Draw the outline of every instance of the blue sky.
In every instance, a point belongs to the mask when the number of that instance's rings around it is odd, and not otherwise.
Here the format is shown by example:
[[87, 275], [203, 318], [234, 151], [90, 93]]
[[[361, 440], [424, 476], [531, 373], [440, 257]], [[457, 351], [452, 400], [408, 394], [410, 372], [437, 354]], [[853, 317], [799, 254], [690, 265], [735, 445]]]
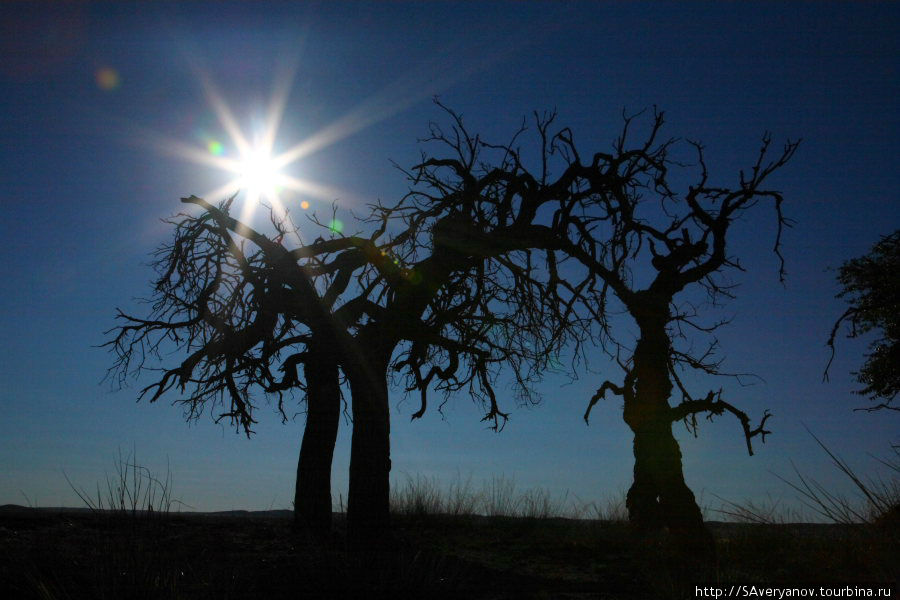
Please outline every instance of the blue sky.
[[[606, 148], [619, 133], [621, 113], [655, 105], [666, 111], [668, 135], [703, 141], [712, 173], [725, 184], [753, 162], [762, 132], [771, 130], [777, 142], [803, 137], [797, 156], [771, 182], [786, 195], [785, 214], [797, 222], [783, 237], [788, 279], [781, 287], [773, 254], [774, 218], [765, 206], [736, 228], [731, 247], [748, 271], [734, 275], [738, 298], [723, 311], [734, 320], [719, 336], [729, 369], [756, 374], [765, 381], [744, 388], [729, 380], [709, 381], [754, 416], [771, 409], [773, 435], [748, 458], [737, 422], [726, 417], [702, 426], [698, 440], [680, 432], [688, 482], [705, 504], [718, 507], [717, 496], [735, 501], [777, 499], [792, 505], [795, 496], [773, 474], [790, 476], [792, 465], [834, 489], [850, 491], [803, 428], [803, 423], [863, 473], [880, 474], [869, 454], [883, 457], [897, 440], [898, 414], [852, 412], [863, 403], [848, 372], [860, 364], [866, 341], [841, 341], [829, 384], [821, 381], [830, 326], [843, 310], [832, 270], [900, 226], [895, 145], [898, 139], [898, 5], [891, 3], [282, 3], [212, 3], [0, 5], [0, 230], [3, 252], [0, 286], [0, 414], [0, 504], [79, 505], [63, 474], [88, 489], [110, 472], [117, 448], [136, 449], [139, 461], [158, 471], [171, 464], [177, 495], [199, 510], [289, 508], [304, 416], [282, 425], [274, 408], [262, 408], [253, 440], [204, 418], [189, 425], [168, 401], [135, 403], [137, 386], [118, 391], [100, 382], [112, 357], [99, 348], [118, 308], [140, 312], [136, 298], [150, 294], [149, 253], [171, 235], [160, 219], [182, 210], [179, 197], [216, 190], [232, 176], [176, 152], [176, 142], [206, 153], [218, 141], [226, 158], [237, 152], [201, 84], [210, 80], [245, 132], [258, 129], [274, 89], [293, 73], [275, 151], [312, 139], [316, 150], [285, 169], [325, 191], [284, 197], [295, 215], [307, 211], [356, 210], [377, 199], [396, 200], [407, 185], [390, 161], [409, 167], [418, 158], [428, 122], [443, 118], [430, 99], [436, 94], [487, 139], [505, 140], [533, 110], [555, 109], [586, 152]], [[479, 422], [480, 409], [463, 396], [411, 423], [415, 402], [394, 394], [392, 453], [395, 478], [405, 474], [481, 480], [503, 475], [521, 488], [540, 486], [589, 501], [621, 494], [631, 481], [631, 439], [615, 400], [595, 408], [589, 428], [581, 419], [586, 403], [603, 377], [621, 377], [596, 355], [576, 381], [548, 377], [540, 407], [514, 408], [507, 429], [496, 435]], [[334, 465], [335, 496], [346, 491], [350, 425], [343, 422]]]

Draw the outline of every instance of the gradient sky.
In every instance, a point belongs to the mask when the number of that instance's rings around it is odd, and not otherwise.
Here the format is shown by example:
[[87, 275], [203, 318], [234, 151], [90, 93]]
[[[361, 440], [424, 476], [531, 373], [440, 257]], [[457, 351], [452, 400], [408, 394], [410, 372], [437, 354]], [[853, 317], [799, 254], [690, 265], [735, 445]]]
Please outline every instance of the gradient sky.
[[[0, 270], [0, 504], [81, 505], [62, 474], [89, 490], [111, 470], [116, 449], [136, 450], [139, 462], [159, 472], [170, 462], [176, 496], [199, 510], [290, 508], [304, 414], [283, 425], [273, 407], [261, 406], [252, 440], [205, 416], [189, 426], [169, 401], [135, 403], [137, 384], [120, 391], [101, 381], [113, 358], [99, 346], [117, 308], [142, 312], [135, 298], [150, 294], [149, 253], [172, 233], [160, 220], [182, 209], [179, 197], [205, 194], [227, 183], [230, 174], [189, 159], [189, 152], [233, 156], [237, 151], [210, 102], [213, 87], [249, 136], [262, 125], [273, 91], [290, 87], [275, 148], [282, 151], [308, 140], [312, 151], [286, 170], [319, 187], [284, 197], [293, 214], [330, 208], [362, 212], [367, 201], [398, 199], [407, 184], [391, 163], [413, 165], [429, 121], [443, 118], [430, 99], [436, 94], [488, 140], [504, 141], [533, 110], [558, 109], [558, 124], [571, 126], [584, 153], [607, 148], [620, 131], [622, 113], [656, 105], [667, 112], [667, 134], [703, 141], [712, 174], [727, 184], [753, 162], [762, 132], [771, 130], [777, 142], [803, 137], [797, 156], [771, 182], [786, 198], [784, 210], [797, 223], [784, 237], [787, 285], [778, 284], [773, 213], [765, 206], [735, 228], [731, 249], [748, 270], [732, 276], [741, 286], [724, 313], [734, 320], [719, 336], [729, 370], [754, 373], [765, 381], [746, 388], [729, 379], [707, 382], [755, 417], [771, 409], [773, 435], [748, 458], [738, 421], [725, 417], [703, 424], [696, 440], [679, 424], [687, 480], [703, 504], [718, 509], [720, 500], [795, 503], [795, 495], [775, 475], [791, 477], [792, 467], [846, 494], [851, 490], [804, 430], [804, 424], [863, 474], [882, 474], [869, 454], [884, 457], [898, 440], [899, 414], [857, 412], [851, 371], [861, 363], [866, 341], [841, 341], [829, 384], [821, 381], [830, 326], [843, 310], [832, 270], [900, 226], [897, 69], [900, 5], [893, 3], [310, 3], [0, 4]], [[549, 378], [541, 388], [545, 400], [537, 407], [513, 409], [507, 428], [498, 435], [479, 422], [481, 411], [463, 396], [411, 423], [416, 401], [392, 396], [392, 452], [394, 481], [419, 474], [449, 482], [460, 475], [477, 486], [493, 476], [505, 476], [522, 489], [538, 486], [587, 501], [621, 495], [631, 482], [631, 438], [616, 400], [595, 407], [590, 427], [580, 419], [588, 400], [603, 377], [622, 378], [597, 356], [593, 373], [582, 371], [577, 381]], [[334, 466], [335, 499], [346, 492], [350, 426], [343, 421]]]

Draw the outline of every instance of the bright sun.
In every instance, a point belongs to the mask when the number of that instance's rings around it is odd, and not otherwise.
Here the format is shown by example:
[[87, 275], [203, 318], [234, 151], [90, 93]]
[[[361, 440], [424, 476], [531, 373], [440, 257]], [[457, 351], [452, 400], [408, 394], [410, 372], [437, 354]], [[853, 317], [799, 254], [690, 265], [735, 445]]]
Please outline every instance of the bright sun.
[[275, 200], [286, 182], [279, 169], [279, 164], [265, 147], [257, 146], [246, 150], [242, 155], [236, 170], [239, 180], [234, 184], [247, 192], [247, 200], [252, 204], [256, 204], [262, 199]]
[[[405, 74], [340, 118], [285, 150], [275, 151], [275, 141], [301, 55], [300, 51], [276, 67], [272, 93], [262, 125], [255, 130], [245, 133], [209, 75], [196, 64], [192, 65], [206, 97], [225, 135], [210, 135], [209, 130], [195, 130], [192, 135], [201, 142], [199, 146], [149, 133], [150, 142], [170, 154], [226, 172], [226, 179], [223, 184], [202, 194], [204, 198], [215, 200], [243, 194], [241, 220], [248, 219], [261, 202], [267, 204], [279, 215], [285, 215], [294, 205], [303, 210], [314, 208], [316, 201], [334, 202], [340, 197], [345, 203], [351, 195], [347, 191], [309, 179], [295, 176], [288, 167], [300, 160], [401, 111], [458, 81], [457, 77], [435, 81], [433, 72], [456, 71], [463, 78], [489, 64], [472, 64], [463, 69], [446, 69], [439, 62], [426, 69]], [[493, 62], [503, 56], [504, 52], [486, 52]]]
[[347, 201], [348, 191], [295, 175], [290, 167], [300, 160], [404, 109], [426, 95], [427, 85], [415, 78], [403, 78], [397, 83], [306, 139], [302, 140], [285, 150], [277, 149], [275, 143], [299, 60], [298, 56], [277, 67], [272, 94], [260, 123], [250, 131], [243, 130], [222, 94], [205, 71], [195, 66], [194, 70], [224, 135], [211, 134], [208, 129], [192, 131], [193, 137], [199, 138], [200, 144], [196, 145], [149, 134], [151, 143], [166, 153], [220, 170], [227, 175], [223, 184], [204, 192], [201, 197], [214, 200], [240, 195], [242, 200], [241, 220], [248, 220], [261, 203], [267, 205], [279, 215], [286, 215], [289, 208], [314, 209], [317, 201], [335, 202], [336, 197]]
[[302, 142], [283, 152], [275, 153], [275, 141], [282, 118], [292, 78], [292, 72], [277, 79], [277, 83], [263, 121], [256, 129], [246, 132], [239, 126], [238, 121], [209, 77], [198, 71], [198, 75], [208, 100], [227, 138], [217, 138], [202, 134], [203, 146], [199, 147], [168, 140], [163, 143], [164, 150], [198, 163], [214, 167], [225, 172], [229, 176], [223, 185], [204, 193], [203, 197], [215, 199], [241, 194], [243, 198], [240, 220], [247, 220], [261, 203], [270, 206], [279, 216], [287, 213], [288, 203], [296, 203], [304, 211], [312, 206], [307, 199], [332, 199], [341, 195], [340, 191], [306, 179], [299, 179], [286, 171], [289, 166], [323, 145], [313, 139]]

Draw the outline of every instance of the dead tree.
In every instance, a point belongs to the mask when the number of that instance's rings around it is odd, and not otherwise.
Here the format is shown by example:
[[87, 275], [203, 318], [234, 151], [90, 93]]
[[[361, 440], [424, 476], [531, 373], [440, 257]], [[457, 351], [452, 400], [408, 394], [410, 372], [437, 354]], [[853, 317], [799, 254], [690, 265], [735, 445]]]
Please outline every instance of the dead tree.
[[[493, 189], [466, 189], [464, 196], [425, 210], [413, 193], [394, 207], [374, 206], [371, 237], [339, 236], [290, 250], [281, 243], [286, 233], [283, 224], [273, 219], [277, 235], [272, 239], [229, 216], [230, 201], [217, 208], [194, 195], [181, 201], [201, 207], [202, 215], [174, 218], [175, 241], [157, 252], [158, 277], [150, 318], [144, 319], [119, 313], [124, 321], [108, 344], [118, 356], [112, 371], [121, 376], [143, 368], [145, 359], [171, 344], [188, 355], [177, 366], [163, 369], [157, 381], [141, 391], [153, 401], [174, 388], [184, 394], [189, 417], [197, 417], [206, 405], [227, 404], [220, 418], [229, 418], [249, 435], [254, 421], [253, 387], [278, 395], [278, 407], [284, 416], [284, 393], [304, 389], [308, 401], [307, 422], [298, 469], [296, 516], [317, 529], [326, 529], [330, 520], [330, 468], [339, 411], [338, 367], [344, 374], [351, 394], [353, 423], [347, 529], [357, 547], [381, 544], [389, 523], [390, 423], [388, 405], [389, 372], [396, 349], [402, 349], [393, 369], [407, 373], [408, 389], [421, 391], [422, 405], [413, 417], [423, 415], [429, 386], [449, 393], [468, 387], [489, 406], [485, 418], [499, 428], [507, 415], [501, 411], [491, 383], [499, 365], [509, 361], [522, 389], [543, 371], [540, 366], [565, 339], [560, 323], [545, 314], [547, 299], [507, 290], [537, 290], [528, 264], [504, 257], [522, 248], [534, 214], [504, 208], [501, 218], [476, 218], [485, 203], [498, 203]], [[529, 301], [502, 314], [497, 305], [517, 298]], [[388, 224], [400, 223], [400, 233], [387, 236]], [[427, 173], [431, 165], [419, 165], [418, 172]]]
[[[199, 216], [181, 213], [168, 221], [175, 228], [173, 241], [156, 250], [154, 265], [158, 274], [147, 318], [118, 313], [121, 325], [107, 333], [113, 334], [107, 345], [117, 357], [110, 371], [123, 384], [128, 376], [148, 369], [147, 360], [161, 361], [161, 354], [176, 350], [187, 356], [174, 367], [163, 367], [157, 379], [138, 394], [154, 402], [172, 389], [181, 393], [187, 419], [198, 418], [205, 409], [223, 408], [216, 421], [227, 419], [250, 436], [255, 419], [254, 389], [274, 396], [283, 421], [288, 418], [284, 402], [297, 392], [306, 395], [307, 417], [298, 465], [295, 495], [295, 520], [317, 531], [327, 531], [331, 522], [330, 471], [340, 412], [339, 353], [333, 332], [343, 328], [330, 310], [355, 265], [342, 264], [340, 269], [321, 273], [326, 256], [355, 240], [338, 242], [323, 239], [289, 253], [281, 244], [240, 224], [228, 214], [232, 199], [217, 208], [192, 196], [181, 201], [200, 206], [203, 211]], [[287, 234], [285, 221], [272, 218], [277, 240]], [[313, 279], [324, 292], [318, 292]]]
[[[519, 205], [523, 214], [530, 212], [531, 228], [518, 238], [523, 245], [544, 251], [544, 290], [559, 298], [561, 313], [595, 320], [595, 339], [625, 372], [621, 382], [605, 381], [590, 400], [584, 418], [607, 392], [621, 396], [624, 402], [624, 419], [634, 433], [634, 482], [626, 498], [631, 520], [641, 530], [668, 528], [683, 537], [709, 541], [693, 494], [684, 481], [679, 446], [672, 432], [672, 424], [682, 420], [695, 433], [699, 415], [716, 416], [729, 413], [738, 418], [750, 453], [754, 437], [765, 439], [768, 410], [754, 427], [748, 415], [723, 397], [721, 389], [697, 396], [688, 389], [679, 373], [685, 369], [713, 375], [724, 374], [714, 357], [715, 339], [704, 352], [692, 352], [687, 333], [691, 329], [710, 334], [719, 324], [702, 325], [690, 303], [682, 300], [684, 291], [699, 287], [713, 304], [732, 296], [720, 277], [721, 270], [741, 268], [725, 249], [729, 228], [745, 213], [765, 201], [773, 207], [776, 229], [774, 251], [780, 260], [781, 230], [790, 223], [782, 214], [782, 194], [762, 187], [768, 178], [790, 160], [798, 145], [790, 142], [770, 160], [771, 137], [765, 136], [755, 164], [730, 188], [711, 185], [701, 145], [693, 142], [698, 178], [681, 195], [674, 190], [670, 169], [683, 166], [669, 157], [675, 141], [658, 139], [663, 123], [663, 113], [656, 113], [645, 138], [632, 146], [628, 134], [634, 118], [626, 118], [623, 132], [610, 151], [582, 157], [568, 128], [552, 133], [553, 114], [535, 116], [541, 144], [531, 162], [515, 144], [491, 146], [465, 133], [456, 133], [456, 148], [488, 147], [501, 150], [504, 159], [494, 167], [479, 165], [485, 176], [473, 177], [475, 163], [468, 160], [471, 150], [424, 163], [451, 173], [454, 184], [442, 183], [453, 193], [433, 195], [428, 202], [437, 205], [465, 188], [494, 184], [500, 220], [504, 206]], [[614, 300], [634, 319], [639, 333], [632, 347], [622, 334], [612, 329], [609, 314]], [[673, 393], [681, 399], [670, 404]], [[580, 268], [584, 274], [571, 279]]]
[[[624, 418], [634, 434], [634, 481], [626, 498], [631, 521], [640, 528], [654, 530], [665, 527], [687, 539], [705, 531], [695, 497], [683, 480], [680, 449], [672, 431], [672, 424], [681, 420], [696, 433], [698, 415], [715, 416], [729, 413], [739, 419], [750, 455], [754, 436], [765, 440], [768, 410], [754, 428], [747, 414], [723, 398], [721, 389], [698, 397], [683, 384], [679, 372], [686, 369], [713, 375], [724, 374], [714, 356], [715, 340], [700, 354], [679, 346], [687, 329], [710, 333], [719, 325], [700, 325], [690, 304], [680, 302], [678, 295], [695, 285], [703, 289], [712, 304], [732, 296], [719, 277], [721, 270], [741, 267], [725, 250], [729, 229], [745, 212], [766, 201], [773, 207], [776, 229], [774, 251], [784, 266], [780, 251], [782, 229], [789, 223], [782, 214], [782, 194], [762, 187], [769, 176], [788, 162], [798, 145], [789, 141], [773, 160], [769, 158], [771, 138], [765, 135], [756, 161], [748, 172], [741, 172], [737, 186], [729, 188], [711, 185], [701, 145], [695, 143], [699, 176], [681, 195], [670, 186], [670, 168], [678, 165], [668, 158], [674, 141], [656, 141], [664, 120], [661, 112], [656, 114], [646, 140], [635, 148], [626, 147], [629, 118], [612, 154], [595, 153], [588, 164], [583, 164], [568, 130], [556, 135], [554, 148], [565, 155], [578, 203], [560, 207], [554, 218], [571, 243], [566, 251], [603, 281], [595, 300], [604, 307], [611, 291], [637, 324], [639, 334], [632, 350], [611, 336], [625, 378], [619, 383], [605, 380], [587, 406], [586, 421], [594, 404], [609, 391], [624, 398]], [[639, 284], [633, 273], [640, 268], [646, 269], [648, 283]], [[674, 393], [681, 398], [673, 405], [669, 402]]]
[[567, 319], [557, 294], [536, 278], [531, 251], [555, 241], [548, 227], [535, 224], [536, 206], [497, 196], [502, 187], [493, 174], [476, 172], [481, 145], [466, 139], [459, 121], [458, 137], [435, 136], [431, 139], [462, 153], [470, 176], [460, 185], [442, 175], [446, 165], [427, 159], [407, 172], [413, 190], [396, 205], [374, 207], [371, 219], [385, 228], [387, 223], [399, 222], [401, 233], [383, 244], [378, 268], [366, 270], [358, 279], [357, 290], [371, 290], [351, 304], [358, 312], [346, 320], [361, 323], [353, 329], [354, 351], [342, 365], [347, 376], [353, 400], [354, 435], [352, 444], [348, 501], [348, 531], [355, 540], [378, 542], [387, 527], [388, 509], [389, 444], [388, 369], [406, 373], [407, 390], [420, 392], [421, 403], [413, 418], [425, 413], [429, 388], [448, 393], [466, 390], [487, 407], [483, 419], [500, 430], [508, 415], [502, 411], [492, 383], [499, 368], [506, 367], [513, 373], [521, 397], [528, 397], [532, 382], [541, 376], [547, 363], [576, 333], [577, 320]]

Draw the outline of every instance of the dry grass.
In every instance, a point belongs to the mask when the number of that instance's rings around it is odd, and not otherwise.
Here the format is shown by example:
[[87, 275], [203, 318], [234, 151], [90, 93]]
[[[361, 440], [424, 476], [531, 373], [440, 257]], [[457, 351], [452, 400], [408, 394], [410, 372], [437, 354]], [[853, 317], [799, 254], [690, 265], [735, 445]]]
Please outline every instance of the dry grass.
[[779, 504], [727, 504], [723, 509], [732, 523], [709, 523], [718, 544], [716, 560], [700, 562], [680, 550], [676, 541], [632, 537], [621, 496], [599, 505], [564, 494], [556, 497], [544, 488], [518, 490], [514, 480], [496, 477], [477, 486], [459, 477], [445, 486], [433, 478], [409, 476], [392, 491], [395, 539], [376, 569], [344, 551], [342, 514], [336, 517], [336, 536], [325, 543], [292, 531], [290, 518], [222, 517], [172, 512], [172, 476], [157, 477], [120, 452], [115, 473], [92, 497], [78, 490], [89, 511], [53, 515], [34, 508], [0, 514], [0, 587], [12, 590], [12, 597], [48, 600], [79, 598], [134, 598], [147, 599], [405, 597], [497, 599], [502, 598], [692, 598], [696, 586], [734, 582], [781, 586], [800, 582], [847, 583], [896, 581], [898, 525], [883, 508], [897, 505], [896, 485], [866, 481], [853, 475], [842, 460], [829, 453], [836, 466], [864, 488], [856, 505], [837, 497], [798, 472], [794, 489], [835, 522], [831, 524], [797, 524]]
[[544, 519], [557, 518], [602, 521], [625, 521], [627, 517], [624, 501], [624, 492], [601, 503], [592, 501], [586, 502], [567, 492], [555, 496], [549, 489], [540, 487], [518, 490], [514, 479], [497, 475], [486, 481], [477, 489], [473, 486], [471, 476], [464, 481], [458, 476], [445, 486], [436, 477], [412, 476], [406, 473], [402, 484], [392, 489], [391, 508], [393, 514], [403, 516], [441, 515], [503, 517], [533, 519]]
[[838, 580], [851, 581], [897, 581], [900, 570], [900, 451], [894, 446], [892, 458], [875, 460], [888, 468], [890, 480], [865, 478], [856, 473], [845, 460], [830, 450], [820, 439], [809, 432], [836, 469], [850, 480], [858, 492], [854, 498], [834, 493], [815, 480], [802, 474], [795, 466], [793, 478], [778, 477], [798, 495], [801, 501], [822, 523], [809, 523], [797, 512], [783, 510], [776, 501], [763, 504], [725, 502], [720, 512], [735, 522], [752, 526], [740, 530], [740, 534], [727, 537], [720, 545], [724, 550], [722, 559], [733, 564], [734, 577], [757, 576], [760, 572], [786, 580], [801, 577], [812, 579], [821, 578], [823, 574]]
[[93, 495], [78, 487], [62, 472], [68, 484], [91, 512], [108, 516], [120, 517], [127, 516], [135, 519], [139, 517], [149, 518], [155, 515], [167, 515], [171, 510], [173, 505], [192, 508], [179, 500], [173, 498], [173, 476], [168, 465], [165, 476], [158, 477], [148, 468], [139, 464], [134, 450], [126, 455], [119, 447], [114, 463], [115, 475], [106, 475], [105, 491], [98, 481], [96, 485], [96, 493]]

